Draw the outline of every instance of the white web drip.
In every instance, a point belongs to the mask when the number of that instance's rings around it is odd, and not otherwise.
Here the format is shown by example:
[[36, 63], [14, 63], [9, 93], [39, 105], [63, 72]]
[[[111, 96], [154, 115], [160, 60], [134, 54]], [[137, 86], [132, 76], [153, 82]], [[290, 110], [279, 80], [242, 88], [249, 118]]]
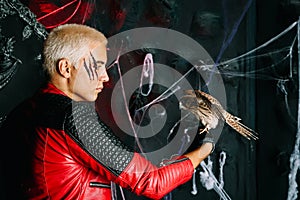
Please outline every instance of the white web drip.
[[200, 164], [202, 168], [205, 171], [202, 171], [198, 174], [200, 174], [200, 181], [204, 187], [208, 190], [214, 189], [221, 199], [228, 200], [232, 200], [223, 188], [224, 184], [223, 175], [223, 167], [225, 163], [226, 157], [226, 153], [222, 151], [220, 154], [220, 158], [219, 162], [220, 166], [219, 171], [220, 169], [220, 180], [218, 181], [212, 171], [212, 164], [213, 164], [209, 156], [208, 158], [207, 165], [203, 160]]

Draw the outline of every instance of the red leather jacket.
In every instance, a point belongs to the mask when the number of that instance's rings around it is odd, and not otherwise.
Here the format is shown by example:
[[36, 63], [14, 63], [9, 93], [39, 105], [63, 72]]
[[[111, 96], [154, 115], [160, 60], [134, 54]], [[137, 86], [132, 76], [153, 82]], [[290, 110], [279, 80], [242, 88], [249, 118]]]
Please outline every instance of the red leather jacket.
[[160, 199], [175, 188], [189, 180], [192, 176], [194, 170], [191, 161], [186, 157], [180, 156], [168, 163], [170, 164], [160, 167], [156, 167], [139, 154], [133, 151], [121, 142], [97, 116], [91, 103], [87, 102], [79, 103], [73, 102], [54, 86], [50, 84], [45, 89], [30, 102], [31, 112], [26, 112], [33, 124], [34, 129], [27, 138], [31, 145], [30, 170], [30, 174], [22, 185], [22, 187], [29, 199], [102, 199], [111, 199], [111, 192], [110, 183], [114, 182], [124, 188], [126, 188], [138, 195], [143, 195], [153, 199]]

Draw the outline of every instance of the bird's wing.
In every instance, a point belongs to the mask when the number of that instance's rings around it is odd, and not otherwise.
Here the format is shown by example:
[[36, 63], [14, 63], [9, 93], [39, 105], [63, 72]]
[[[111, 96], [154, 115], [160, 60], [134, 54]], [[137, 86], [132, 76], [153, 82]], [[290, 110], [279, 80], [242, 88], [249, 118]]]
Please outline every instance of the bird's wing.
[[[202, 124], [204, 126], [208, 129], [214, 128], [216, 127], [218, 123], [219, 117], [212, 112], [211, 106], [212, 106], [210, 102], [204, 97], [203, 98], [198, 96], [197, 95], [194, 90], [187, 90], [185, 91], [186, 95], [182, 97], [182, 107], [186, 106], [185, 109], [194, 114], [196, 117]], [[184, 99], [186, 99], [189, 101], [184, 101]], [[193, 100], [193, 101], [190, 100], [194, 99]], [[193, 102], [195, 103], [190, 103]]]
[[197, 98], [201, 98], [204, 101], [211, 111], [213, 113], [220, 119], [224, 120], [225, 122], [225, 115], [224, 111], [226, 112], [223, 108], [219, 101], [210, 95], [204, 92], [197, 90], [195, 90], [195, 93]]

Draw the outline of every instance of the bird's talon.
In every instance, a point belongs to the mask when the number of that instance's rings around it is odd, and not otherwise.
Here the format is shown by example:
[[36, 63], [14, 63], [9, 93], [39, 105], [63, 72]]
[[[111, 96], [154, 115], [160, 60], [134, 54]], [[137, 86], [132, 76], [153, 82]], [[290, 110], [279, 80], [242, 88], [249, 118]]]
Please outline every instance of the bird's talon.
[[202, 129], [199, 129], [199, 133], [200, 135], [205, 132], [208, 132], [208, 129], [206, 128]]

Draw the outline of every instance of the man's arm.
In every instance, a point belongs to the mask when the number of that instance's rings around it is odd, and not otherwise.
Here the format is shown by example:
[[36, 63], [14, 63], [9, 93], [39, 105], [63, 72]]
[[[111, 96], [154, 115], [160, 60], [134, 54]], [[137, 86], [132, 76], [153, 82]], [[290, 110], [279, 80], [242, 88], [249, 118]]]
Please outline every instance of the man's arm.
[[[191, 179], [193, 174], [194, 168], [204, 159], [208, 156], [212, 149], [212, 144], [205, 143], [195, 150], [185, 156], [179, 156], [167, 162], [164, 166], [158, 167], [154, 165], [142, 156], [126, 147], [111, 131], [106, 125], [97, 118], [97, 114], [93, 112], [93, 108], [88, 105], [81, 104], [77, 105], [74, 102], [72, 115], [68, 116], [65, 126], [69, 134], [86, 153], [88, 154], [77, 159], [86, 160], [82, 163], [88, 164], [90, 168], [99, 173], [106, 173], [105, 176], [110, 180], [115, 182], [122, 187], [130, 190], [138, 195], [143, 195], [153, 199], [159, 199], [180, 185]], [[101, 170], [102, 167], [108, 170]]]
[[196, 168], [204, 159], [208, 157], [208, 156], [211, 152], [213, 148], [213, 143], [212, 143], [206, 142], [208, 143], [204, 143], [199, 147], [197, 149], [186, 154], [184, 156], [188, 157], [191, 161], [193, 165], [194, 168]]

